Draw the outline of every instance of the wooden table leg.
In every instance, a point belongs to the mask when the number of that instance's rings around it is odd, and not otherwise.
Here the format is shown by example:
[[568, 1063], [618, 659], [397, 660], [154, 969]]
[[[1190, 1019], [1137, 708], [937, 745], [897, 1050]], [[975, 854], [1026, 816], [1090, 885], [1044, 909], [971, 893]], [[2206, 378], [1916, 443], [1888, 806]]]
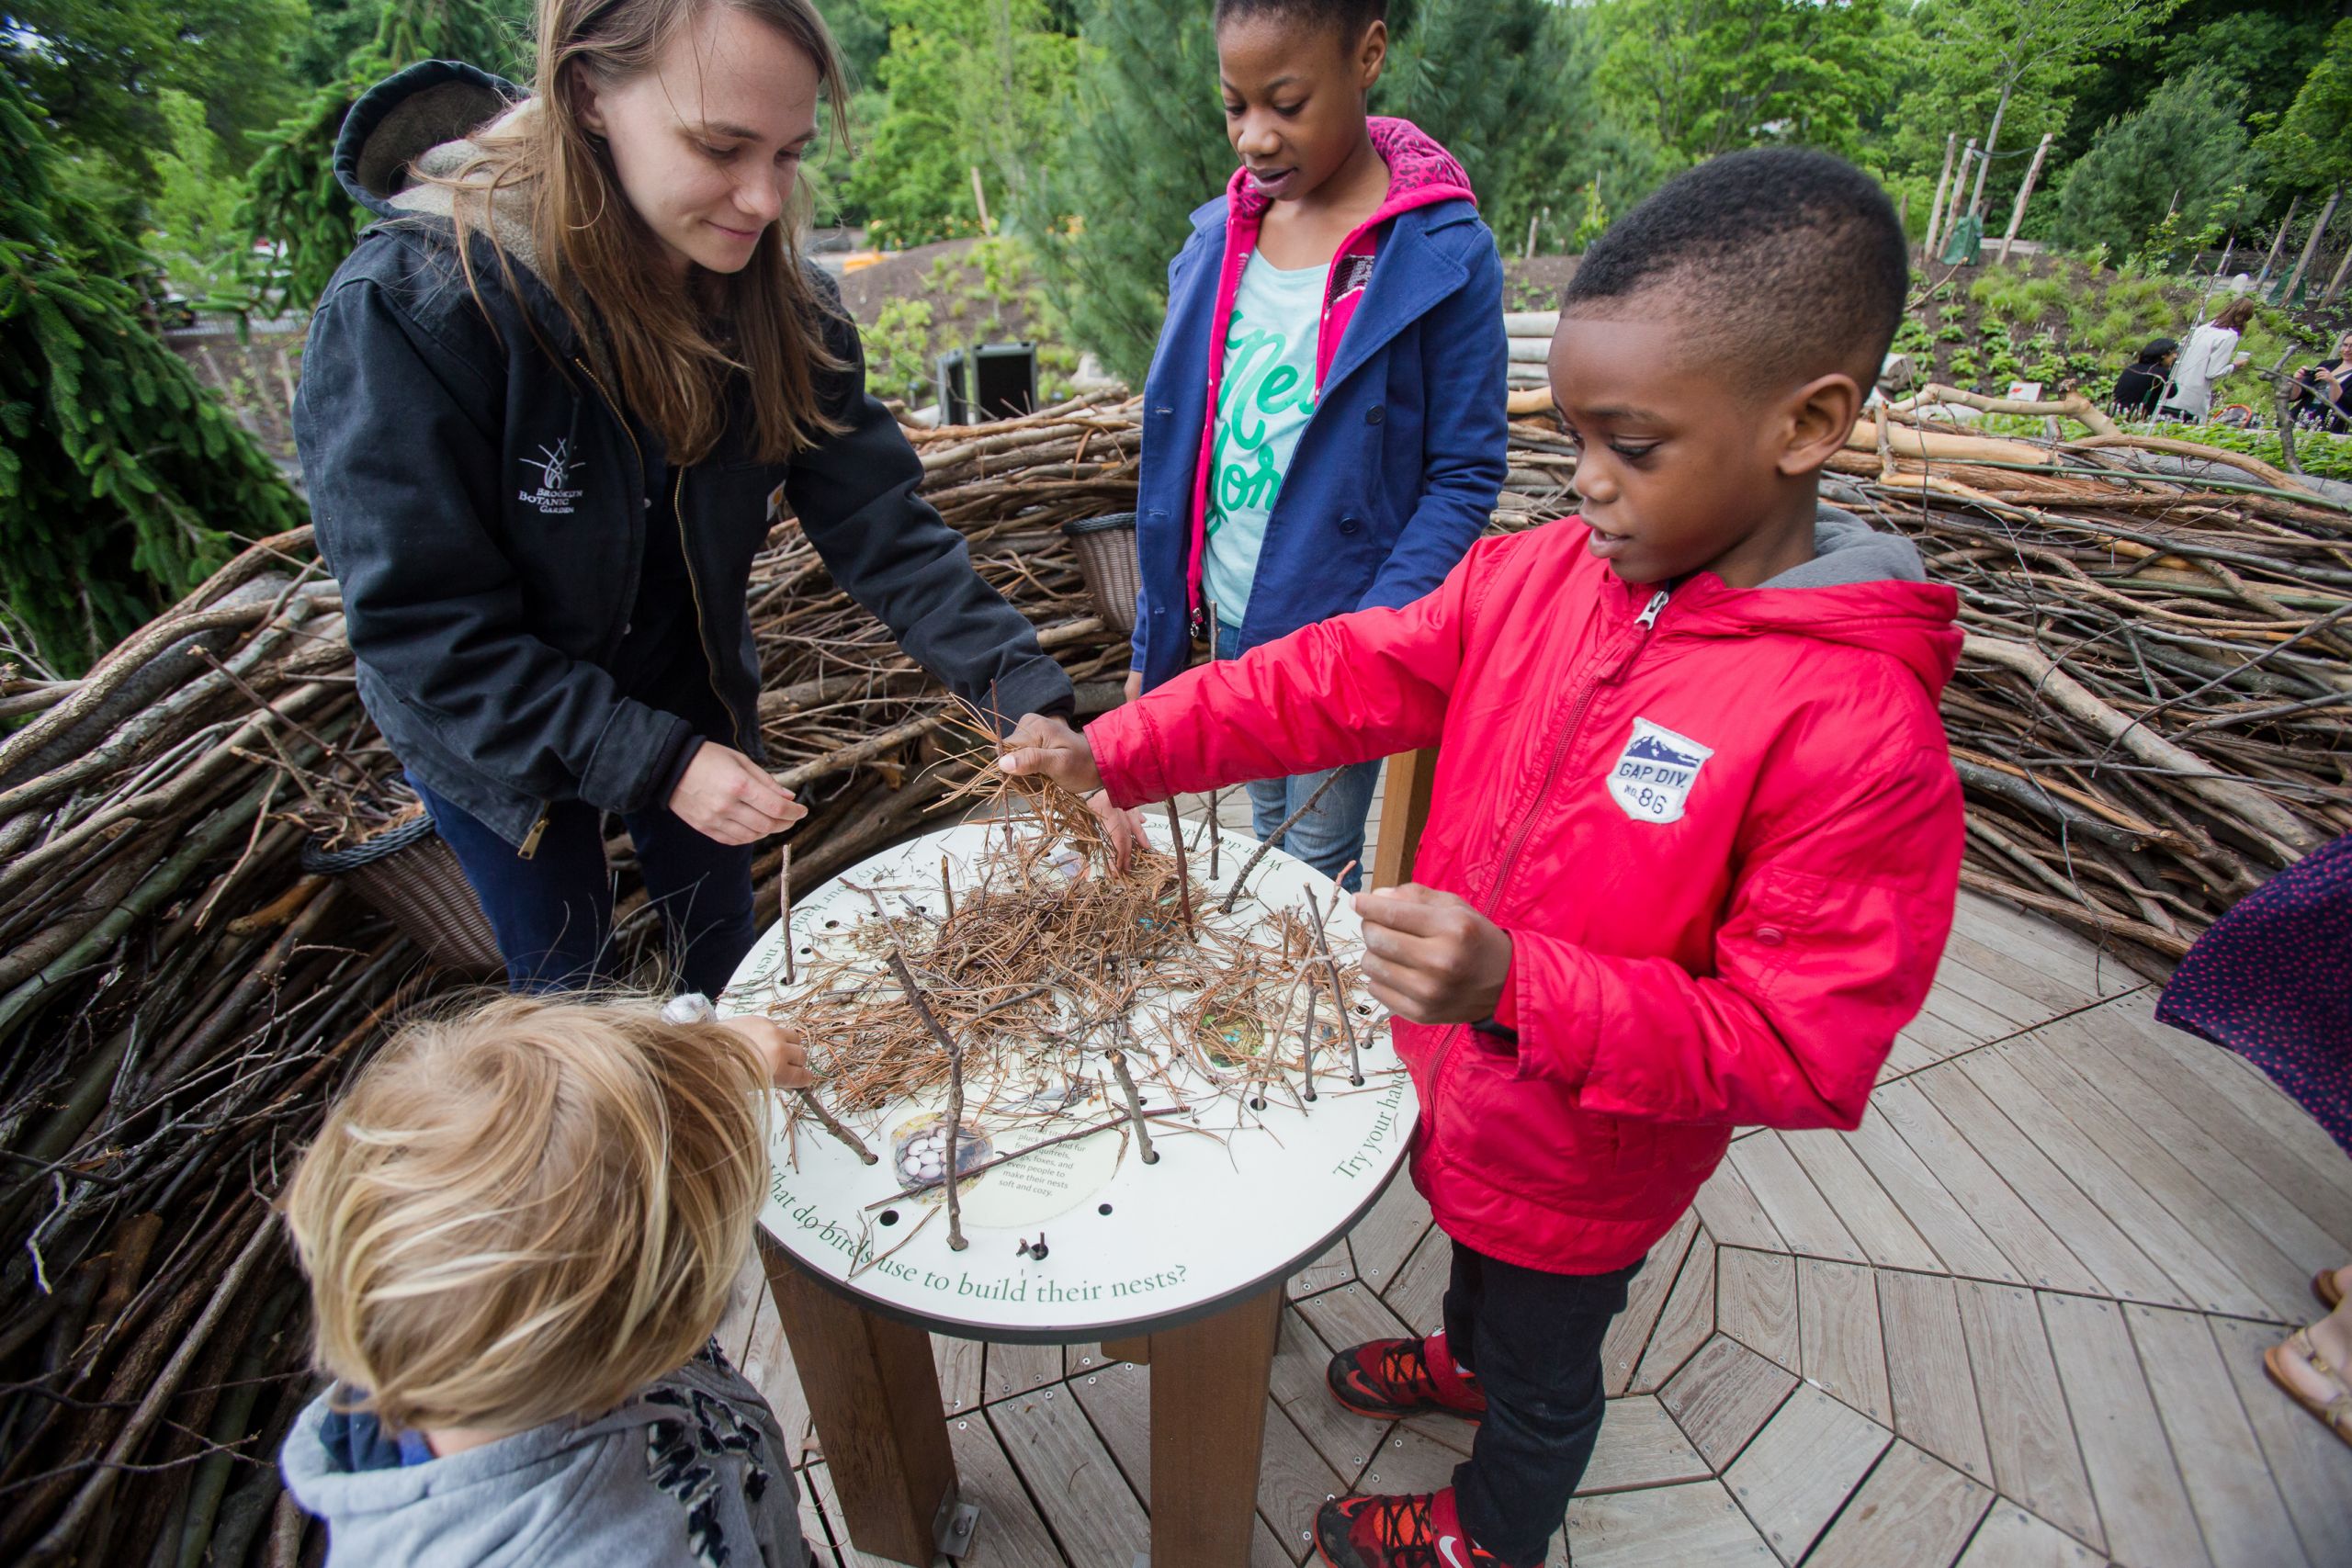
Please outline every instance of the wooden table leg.
[[1430, 810], [1436, 750], [1425, 749], [1391, 755], [1385, 767], [1380, 820], [1369, 886], [1390, 887], [1410, 881], [1419, 843]]
[[767, 1278], [853, 1540], [863, 1552], [921, 1568], [929, 1568], [936, 1555], [933, 1530], [942, 1505], [954, 1498], [956, 1480], [929, 1336], [918, 1328], [876, 1315], [817, 1282], [763, 1231], [758, 1237]]
[[1272, 1364], [1279, 1334], [1284, 1284], [1279, 1280], [1269, 1290], [1211, 1318], [1151, 1336], [1151, 1559], [1154, 1568], [1245, 1568], [1250, 1561]]

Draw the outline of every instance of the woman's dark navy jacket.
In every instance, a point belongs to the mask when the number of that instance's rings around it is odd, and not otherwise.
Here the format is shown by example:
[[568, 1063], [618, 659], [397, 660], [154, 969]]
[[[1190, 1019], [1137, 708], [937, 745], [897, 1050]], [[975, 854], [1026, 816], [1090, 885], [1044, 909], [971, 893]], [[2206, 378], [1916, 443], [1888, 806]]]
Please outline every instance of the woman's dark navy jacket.
[[[1493, 238], [1468, 200], [1451, 200], [1402, 212], [1390, 220], [1363, 298], [1340, 343], [1313, 414], [1299, 438], [1269, 521], [1239, 639], [1244, 650], [1341, 613], [1408, 604], [1435, 589], [1487, 526], [1507, 471], [1506, 344], [1501, 320], [1502, 268]], [[1228, 225], [1228, 199], [1221, 197], [1193, 212], [1193, 233], [1170, 265], [1167, 317], [1146, 383], [1146, 421], [1137, 508], [1140, 590], [1132, 664], [1151, 690], [1184, 669], [1191, 655], [1190, 557], [1198, 460], [1207, 426], [1207, 384]]]
[[[696, 733], [686, 718], [626, 694], [612, 668], [635, 603], [649, 527], [676, 529], [688, 568], [710, 689], [683, 705], [726, 716], [734, 747], [757, 759], [759, 673], [746, 602], [752, 562], [766, 540], [776, 487], [842, 588], [885, 623], [909, 654], [965, 697], [1007, 715], [1069, 707], [1072, 689], [1023, 616], [972, 572], [964, 540], [916, 495], [922, 468], [888, 412], [865, 392], [859, 337], [844, 313], [827, 322], [828, 345], [849, 367], [820, 383], [824, 408], [845, 430], [779, 465], [746, 456], [747, 399], [713, 457], [683, 470], [664, 466], [658, 438], [629, 415], [524, 254], [509, 291], [487, 239], [475, 242], [480, 304], [464, 283], [447, 220], [396, 196], [407, 164], [495, 117], [518, 90], [472, 67], [435, 61], [399, 73], [356, 103], [337, 142], [336, 173], [348, 192], [380, 216], [329, 284], [310, 333], [294, 419], [321, 550], [342, 587], [361, 698], [396, 754], [419, 779], [520, 847], [550, 802], [574, 798], [616, 812], [662, 804]], [[838, 288], [812, 268], [825, 302], [839, 313]], [[528, 236], [499, 230], [511, 253]]]

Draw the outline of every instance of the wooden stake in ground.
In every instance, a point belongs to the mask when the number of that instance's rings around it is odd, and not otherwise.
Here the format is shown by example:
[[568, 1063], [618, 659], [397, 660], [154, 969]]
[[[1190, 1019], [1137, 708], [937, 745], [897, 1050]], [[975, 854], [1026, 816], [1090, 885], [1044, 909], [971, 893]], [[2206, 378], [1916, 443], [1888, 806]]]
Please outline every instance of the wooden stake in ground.
[[1949, 132], [1942, 169], [1928, 217], [1928, 227], [1924, 242], [1924, 254], [1928, 262], [1933, 260], [1946, 197], [1949, 191], [1958, 143], [1957, 132]]
[[2263, 265], [2256, 279], [2256, 290], [2267, 281], [2275, 267], [2300, 204], [2300, 193], [2290, 198], [2290, 207], [2276, 233]]
[[943, 1165], [943, 1172], [949, 1219], [949, 1244], [952, 1250], [964, 1251], [967, 1245], [961, 1229], [957, 1161], [963, 1099], [961, 1046], [939, 1021], [899, 949], [893, 948], [887, 961], [925, 1027], [947, 1055], [949, 1066], [949, 1100]]
[[2007, 263], [2031, 194], [2053, 138], [2053, 133], [2045, 133], [2041, 138], [2019, 188], [1996, 260], [2003, 264]]
[[[1951, 204], [1944, 216], [1942, 230], [1944, 238], [1948, 240], [1959, 218], [1961, 206], [1967, 181], [1968, 169], [1976, 153], [1977, 139], [1971, 137], [1962, 152], [1951, 195]], [[1928, 259], [1932, 263], [1935, 258], [1931, 254]]]
[[2333, 189], [2294, 266], [2281, 288], [2278, 299], [2281, 305], [2290, 305], [2297, 290], [2315, 254], [2341, 198], [2343, 186], [2340, 181]]

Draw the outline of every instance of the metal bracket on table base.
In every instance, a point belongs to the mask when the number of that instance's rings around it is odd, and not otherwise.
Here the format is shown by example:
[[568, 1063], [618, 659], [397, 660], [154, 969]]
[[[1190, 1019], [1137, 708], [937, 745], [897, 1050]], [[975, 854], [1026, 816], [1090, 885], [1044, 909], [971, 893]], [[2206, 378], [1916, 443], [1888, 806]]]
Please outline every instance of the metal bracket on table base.
[[980, 1511], [978, 1505], [961, 1501], [956, 1490], [952, 1488], [942, 1500], [933, 1523], [933, 1538], [940, 1552], [951, 1558], [960, 1558], [968, 1553], [980, 1519]]

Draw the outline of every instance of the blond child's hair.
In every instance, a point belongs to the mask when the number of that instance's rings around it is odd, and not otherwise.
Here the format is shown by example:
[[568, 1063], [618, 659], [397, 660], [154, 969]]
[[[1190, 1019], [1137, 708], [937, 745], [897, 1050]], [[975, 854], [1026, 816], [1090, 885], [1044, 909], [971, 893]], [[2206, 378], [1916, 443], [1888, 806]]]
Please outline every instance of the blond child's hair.
[[766, 1181], [767, 1070], [747, 1042], [718, 1024], [665, 1022], [651, 1003], [508, 997], [403, 1028], [331, 1110], [318, 1139], [302, 1157], [281, 1203], [314, 1294], [316, 1361], [391, 1430], [462, 1427], [505, 1432], [605, 1411], [685, 1362], [713, 1333], [745, 1252]]

